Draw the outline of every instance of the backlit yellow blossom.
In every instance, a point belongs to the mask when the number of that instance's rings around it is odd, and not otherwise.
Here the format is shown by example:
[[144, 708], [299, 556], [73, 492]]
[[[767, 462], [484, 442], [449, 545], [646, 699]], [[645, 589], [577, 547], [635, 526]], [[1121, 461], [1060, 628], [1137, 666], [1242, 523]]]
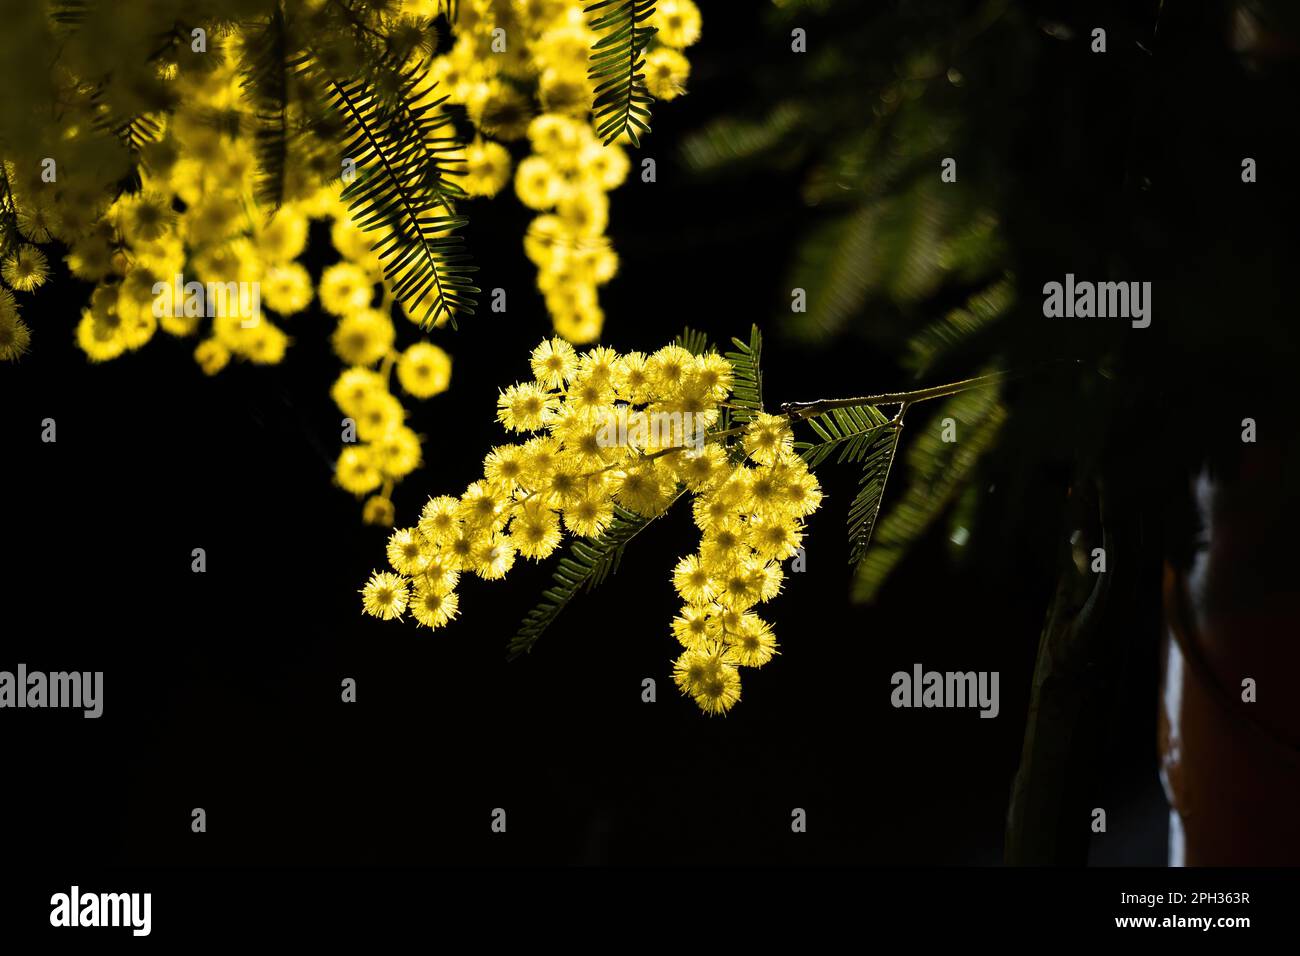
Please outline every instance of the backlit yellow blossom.
[[[587, 543], [574, 545], [575, 556], [627, 531], [630, 522], [655, 518], [683, 496], [694, 497], [692, 513], [700, 533], [699, 548], [678, 561], [670, 577], [683, 605], [670, 630], [684, 650], [672, 668], [675, 683], [705, 714], [724, 714], [741, 699], [740, 668], [764, 666], [777, 651], [774, 630], [752, 610], [779, 595], [785, 578], [780, 562], [797, 554], [803, 539], [803, 520], [820, 502], [820, 489], [803, 459], [793, 454], [787, 417], [759, 413], [741, 424], [724, 418], [736, 376], [730, 362], [713, 351], [699, 356], [676, 344], [650, 354], [620, 354], [603, 345], [579, 353], [563, 340], [550, 338], [529, 355], [534, 381], [509, 386], [499, 394], [496, 418], [509, 431], [535, 433], [519, 444], [499, 444], [484, 457], [483, 476], [459, 495], [428, 499], [414, 528], [400, 529], [389, 538], [388, 563], [414, 587], [412, 605], [419, 622], [439, 627], [458, 611], [458, 571], [493, 581], [507, 576], [519, 557], [538, 561], [552, 554], [568, 534]], [[344, 400], [356, 400], [363, 420], [376, 383], [351, 371], [334, 386]], [[365, 472], [363, 452], [358, 448], [357, 478], [377, 478]], [[700, 417], [700, 431], [682, 425], [687, 414]], [[382, 463], [370, 465], [382, 476]]]
[[387, 572], [374, 572], [361, 592], [363, 599], [363, 608], [366, 613], [385, 620], [399, 618], [406, 609], [409, 595], [409, 581], [401, 576]]

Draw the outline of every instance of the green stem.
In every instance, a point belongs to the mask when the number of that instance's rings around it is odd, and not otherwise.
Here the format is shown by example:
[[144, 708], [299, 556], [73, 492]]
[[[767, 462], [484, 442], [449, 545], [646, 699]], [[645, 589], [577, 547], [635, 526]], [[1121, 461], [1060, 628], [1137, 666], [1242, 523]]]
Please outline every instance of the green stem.
[[888, 393], [851, 398], [818, 400], [809, 402], [787, 403], [781, 406], [781, 412], [786, 415], [794, 422], [809, 419], [832, 409], [897, 404], [901, 406], [898, 416], [899, 420], [908, 406], [918, 402], [951, 395], [977, 388], [986, 387], [1003, 382], [1015, 375], [1007, 372], [998, 372], [933, 387], [909, 391]]

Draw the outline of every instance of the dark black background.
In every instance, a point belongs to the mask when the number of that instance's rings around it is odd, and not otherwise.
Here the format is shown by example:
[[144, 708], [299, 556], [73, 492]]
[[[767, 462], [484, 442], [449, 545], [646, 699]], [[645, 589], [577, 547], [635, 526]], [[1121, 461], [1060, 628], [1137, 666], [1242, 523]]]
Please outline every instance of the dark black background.
[[[361, 526], [358, 503], [330, 483], [341, 417], [326, 394], [338, 366], [326, 343], [332, 321], [314, 310], [287, 323], [295, 343], [282, 367], [235, 366], [207, 381], [189, 357], [193, 343], [160, 336], [141, 352], [98, 367], [87, 364], [70, 335], [89, 287], [63, 277], [28, 307], [34, 353], [1, 374], [3, 668], [104, 670], [105, 716], [92, 722], [70, 712], [8, 711], [0, 716], [7, 848], [78, 863], [326, 863], [683, 862], [994, 863], [1000, 860], [1006, 802], [1019, 755], [1033, 659], [1061, 539], [1065, 463], [993, 455], [978, 534], [956, 565], [938, 527], [900, 568], [875, 607], [851, 606], [843, 520], [856, 476], [825, 469], [826, 504], [810, 523], [808, 566], [769, 607], [783, 654], [759, 672], [746, 672], [742, 702], [724, 719], [707, 719], [671, 688], [672, 563], [695, 546], [687, 513], [661, 521], [630, 549], [618, 575], [566, 611], [530, 657], [507, 665], [504, 646], [547, 582], [551, 567], [519, 566], [505, 582], [465, 581], [459, 621], [438, 633], [361, 617], [358, 588], [383, 559], [384, 531]], [[790, 297], [781, 280], [793, 238], [808, 224], [795, 170], [736, 180], [689, 179], [672, 146], [723, 108], [754, 70], [780, 70], [789, 40], [753, 25], [711, 30], [708, 3], [688, 98], [659, 106], [644, 152], [658, 160], [658, 183], [629, 182], [613, 194], [610, 232], [623, 265], [603, 294], [608, 345], [653, 350], [689, 324], [722, 341], [758, 322], [767, 334], [767, 404], [903, 385], [893, 358], [851, 338], [807, 346], [782, 336], [779, 318]], [[1117, 154], [1144, 137], [1190, 163], [1170, 175], [1185, 186], [1208, 168], [1233, 178], [1239, 150], [1229, 89], [1169, 117], [1167, 130], [1153, 133], [1129, 91], [1146, 58], [1114, 7], [1111, 56], [1050, 52], [1036, 97], [1004, 107], [1019, 149], [998, 159], [1025, 172], [1016, 250], [1033, 290], [1047, 230], [1087, 237], [1106, 233], [1097, 199], [1129, 203]], [[426, 437], [425, 462], [395, 493], [399, 525], [412, 523], [426, 495], [461, 492], [501, 433], [492, 420], [497, 387], [527, 376], [526, 354], [550, 329], [520, 244], [529, 214], [506, 199], [471, 205], [468, 241], [483, 269], [480, 285], [508, 289], [508, 313], [484, 313], [432, 338], [454, 354], [453, 390], [416, 407], [411, 424]], [[1109, 715], [1108, 763], [1096, 777], [1096, 806], [1108, 808], [1109, 832], [1093, 837], [1093, 863], [1163, 863], [1166, 816], [1155, 771], [1156, 599], [1133, 622], [1129, 660]], [[919, 662], [931, 669], [1000, 671], [1001, 714], [892, 709], [889, 675]], [[1218, 122], [1190, 154], [1172, 147], [1193, 128], [1202, 103]], [[492, 808], [508, 810], [508, 833], [490, 833]], [[1033, 405], [1035, 383], [1012, 385], [1011, 399]], [[791, 833], [791, 808], [807, 809], [808, 833]], [[193, 547], [207, 549], [208, 573], [190, 572]], [[358, 703], [339, 701], [343, 678], [357, 679]], [[208, 833], [190, 832], [193, 807], [207, 810]], [[58, 443], [40, 443], [44, 417], [57, 420]], [[659, 701], [641, 702], [642, 678], [658, 681]]]

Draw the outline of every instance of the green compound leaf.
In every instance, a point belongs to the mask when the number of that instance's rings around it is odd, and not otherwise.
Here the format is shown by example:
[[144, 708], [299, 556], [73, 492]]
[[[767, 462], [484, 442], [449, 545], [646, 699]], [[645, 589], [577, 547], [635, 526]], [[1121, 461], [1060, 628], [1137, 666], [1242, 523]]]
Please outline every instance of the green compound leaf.
[[378, 65], [384, 89], [364, 78], [336, 79], [315, 56], [297, 58], [293, 64], [318, 81], [329, 103], [346, 124], [349, 139], [341, 154], [356, 161], [357, 176], [341, 193], [355, 224], [364, 231], [379, 231], [380, 237], [371, 247], [379, 256], [395, 297], [425, 329], [445, 320], [455, 329], [457, 314], [474, 315], [478, 289], [469, 277], [476, 269], [464, 247], [463, 237], [454, 233], [468, 221], [455, 213], [453, 202], [465, 194], [452, 178], [464, 170], [452, 156], [461, 144], [453, 128], [453, 116], [438, 110], [446, 98], [433, 99], [434, 84], [420, 67], [402, 69], [386, 62]]
[[[937, 414], [933, 425], [913, 440], [906, 455], [910, 481], [902, 496], [875, 529], [875, 542], [858, 564], [852, 597], [859, 602], [872, 602], [887, 577], [909, 548], [943, 513], [970, 480], [982, 456], [995, 442], [1006, 416], [1006, 410], [994, 389], [977, 389], [958, 394], [949, 399]], [[943, 442], [938, 424], [945, 418], [954, 418], [959, 430], [959, 441]]]
[[730, 420], [737, 423], [747, 423], [763, 411], [760, 362], [761, 354], [761, 334], [755, 324], [751, 329], [751, 335], [748, 344], [737, 338], [731, 339], [737, 351], [727, 352], [724, 357], [733, 365], [733, 389], [730, 401], [732, 406]]
[[[507, 656], [509, 661], [530, 652], [537, 641], [570, 602], [581, 593], [597, 587], [618, 569], [625, 548], [632, 539], [654, 520], [634, 513], [614, 504], [614, 523], [597, 539], [578, 539], [571, 544], [567, 555], [561, 558], [553, 575], [552, 586], [543, 593], [543, 600], [527, 614], [519, 630], [509, 643]], [[665, 514], [680, 497], [680, 492], [659, 515]]]
[[646, 87], [644, 73], [644, 51], [658, 29], [641, 25], [654, 14], [656, 0], [602, 0], [587, 6], [583, 12], [591, 16], [590, 28], [599, 35], [590, 52], [588, 77], [595, 82], [593, 113], [597, 135], [608, 145], [625, 134], [634, 146], [639, 146], [639, 132], [649, 132], [650, 106], [653, 100]]

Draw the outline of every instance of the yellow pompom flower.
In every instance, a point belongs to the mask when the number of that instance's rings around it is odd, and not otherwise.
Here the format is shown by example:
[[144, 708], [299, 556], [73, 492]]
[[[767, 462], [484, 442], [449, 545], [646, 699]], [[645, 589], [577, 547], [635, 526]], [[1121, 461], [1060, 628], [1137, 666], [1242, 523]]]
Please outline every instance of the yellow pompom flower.
[[704, 711], [710, 715], [723, 714], [739, 701], [741, 693], [739, 672], [733, 662], [732, 651], [706, 642], [702, 647], [687, 649], [676, 661], [674, 667], [674, 680], [683, 693], [689, 694]]
[[692, 0], [659, 0], [654, 13], [649, 20], [649, 25], [659, 30], [654, 39], [667, 46], [681, 49], [693, 44], [699, 39], [701, 31], [701, 16], [698, 8]]
[[803, 530], [794, 519], [787, 516], [777, 516], [769, 518], [757, 518], [747, 523], [746, 542], [765, 560], [782, 561], [794, 556], [802, 545]]
[[690, 604], [705, 604], [712, 600], [716, 592], [712, 574], [702, 565], [698, 555], [690, 555], [680, 560], [673, 572], [674, 587], [683, 600]]
[[780, 594], [784, 580], [784, 573], [780, 564], [775, 561], [768, 561], [760, 566], [757, 572], [760, 602], [766, 602], [772, 600]]
[[424, 566], [420, 576], [421, 584], [445, 593], [456, 587], [459, 581], [460, 573], [455, 567], [456, 563], [447, 553], [436, 549], [426, 540], [425, 544], [429, 549], [424, 554]]
[[690, 368], [694, 367], [694, 357], [689, 351], [679, 346], [671, 345], [662, 348], [653, 353], [647, 361], [646, 370], [654, 389], [661, 397], [670, 397], [676, 394]]
[[374, 463], [369, 447], [350, 445], [342, 449], [336, 467], [336, 480], [344, 490], [357, 495], [364, 495], [378, 488], [382, 482], [382, 475]]
[[657, 460], [640, 462], [628, 468], [611, 472], [612, 493], [622, 506], [633, 512], [646, 517], [652, 517], [662, 513], [673, 498], [674, 484], [669, 474], [656, 467]]
[[646, 371], [646, 355], [641, 352], [631, 352], [619, 356], [613, 367], [612, 378], [617, 397], [633, 405], [646, 403], [650, 395], [651, 383]]
[[370, 365], [382, 359], [392, 347], [395, 336], [395, 330], [390, 319], [382, 313], [371, 309], [363, 309], [340, 319], [331, 340], [335, 352], [345, 362], [351, 365]]
[[3, 306], [3, 296], [9, 295], [8, 290], [0, 289], [0, 361], [15, 361], [28, 351], [30, 340], [30, 331], [15, 309], [8, 309]]
[[574, 153], [583, 143], [582, 124], [569, 117], [551, 113], [541, 113], [530, 122], [527, 132], [528, 138], [535, 152], [544, 155], [562, 155]]
[[699, 493], [707, 491], [727, 474], [729, 466], [724, 452], [720, 446], [710, 443], [697, 450], [689, 450], [673, 457], [672, 464], [677, 476], [691, 491]]
[[559, 401], [535, 383], [523, 383], [509, 387], [498, 396], [497, 420], [508, 429], [517, 432], [538, 430], [549, 422]]
[[408, 591], [409, 583], [406, 579], [396, 574], [375, 571], [361, 592], [363, 599], [363, 610], [369, 615], [386, 620], [398, 619], [406, 609], [409, 595]]
[[[352, 367], [345, 370], [331, 386], [330, 395], [337, 406], [346, 414], [353, 416], [358, 415], [365, 400], [372, 394], [386, 394], [386, 387], [383, 376], [373, 370], [363, 367]], [[385, 429], [389, 419], [385, 417], [380, 433]], [[400, 413], [396, 420], [400, 420]]]
[[793, 435], [789, 419], [783, 416], [760, 413], [746, 426], [743, 447], [751, 459], [761, 464], [772, 464], [778, 457], [789, 454], [793, 447]]
[[732, 511], [725, 519], [717, 522], [703, 534], [701, 545], [701, 555], [705, 564], [711, 567], [721, 567], [727, 565], [744, 545], [745, 524]]
[[555, 170], [544, 156], [534, 155], [522, 160], [516, 170], [514, 182], [516, 195], [525, 206], [539, 211], [548, 209], [554, 206], [560, 190], [560, 181]]
[[96, 282], [109, 273], [113, 265], [113, 252], [108, 240], [102, 233], [96, 232], [75, 242], [65, 260], [70, 272], [75, 276], [86, 281]]
[[434, 629], [444, 626], [457, 617], [459, 596], [454, 591], [424, 584], [417, 584], [414, 593], [410, 599], [410, 608], [413, 616], [419, 624]]
[[468, 195], [490, 197], [496, 195], [509, 180], [511, 170], [509, 153], [502, 145], [479, 138], [465, 148], [465, 174], [461, 181], [462, 188]]
[[385, 391], [375, 391], [364, 397], [356, 414], [357, 434], [362, 441], [372, 442], [378, 440], [400, 425], [405, 415], [405, 411], [399, 400]]
[[731, 392], [734, 382], [734, 369], [729, 361], [716, 353], [711, 353], [697, 357], [692, 368], [687, 371], [687, 387], [700, 390], [705, 400], [712, 404], [716, 404], [724, 400]]
[[32, 291], [44, 284], [49, 275], [48, 261], [40, 249], [33, 245], [24, 244], [20, 246], [0, 263], [0, 275], [14, 290], [26, 292]]
[[[370, 248], [374, 240], [373, 235], [361, 229], [355, 224], [346, 210], [341, 208], [337, 211], [331, 227], [331, 241], [334, 246], [356, 271], [349, 271], [342, 274], [335, 274], [335, 280], [343, 284], [345, 278], [359, 282], [358, 272], [368, 280], [377, 279], [382, 273], [382, 266], [377, 256]], [[369, 297], [361, 304], [366, 306], [369, 302]]]
[[467, 528], [476, 529], [484, 528], [495, 530], [505, 523], [508, 516], [505, 512], [506, 504], [505, 496], [494, 488], [486, 481], [477, 481], [470, 485], [460, 499], [460, 505], [456, 513], [458, 518]]
[[248, 359], [256, 364], [276, 364], [283, 360], [289, 344], [288, 336], [279, 328], [267, 321], [263, 320], [249, 330], [245, 338], [243, 353]]
[[818, 480], [805, 466], [802, 471], [795, 470], [788, 481], [786, 491], [791, 512], [798, 517], [806, 517], [819, 508], [822, 500], [822, 494]]
[[451, 358], [442, 348], [427, 342], [417, 342], [403, 352], [396, 366], [398, 379], [403, 389], [416, 398], [425, 399], [446, 391], [449, 386], [451, 371]]
[[106, 361], [116, 358], [126, 350], [126, 346], [117, 333], [116, 314], [112, 316], [109, 321], [98, 321], [89, 310], [84, 310], [77, 327], [76, 334], [78, 345], [92, 362]]
[[560, 338], [553, 338], [544, 341], [533, 350], [530, 359], [530, 365], [536, 381], [546, 388], [555, 389], [563, 388], [575, 375], [579, 366], [577, 355], [572, 345]]
[[567, 407], [579, 411], [587, 411], [594, 412], [604, 410], [613, 402], [615, 394], [612, 382], [606, 377], [594, 377], [580, 374], [570, 383], [567, 393]]
[[762, 583], [761, 568], [749, 560], [728, 564], [719, 576], [719, 588], [716, 601], [729, 610], [744, 611], [760, 601]]
[[471, 568], [474, 573], [485, 580], [498, 580], [504, 577], [514, 564], [516, 553], [509, 535], [495, 533], [477, 543], [471, 554]]
[[613, 503], [600, 488], [587, 488], [578, 494], [563, 510], [563, 517], [566, 528], [571, 532], [579, 536], [593, 538], [597, 537], [605, 531], [613, 520]]
[[672, 630], [675, 637], [682, 646], [688, 650], [701, 649], [708, 638], [708, 610], [702, 606], [686, 605], [672, 623]]
[[311, 279], [306, 269], [298, 263], [291, 262], [275, 266], [267, 270], [261, 281], [261, 295], [266, 306], [282, 315], [293, 315], [305, 310], [312, 300], [313, 292]]
[[372, 444], [372, 453], [377, 466], [387, 478], [402, 478], [417, 468], [421, 462], [421, 447], [419, 437], [410, 429], [404, 426], [397, 426], [390, 429], [380, 438]]
[[290, 206], [282, 206], [270, 221], [256, 230], [254, 238], [255, 245], [265, 261], [272, 263], [285, 263], [296, 258], [305, 250], [308, 237], [308, 221], [306, 216]]
[[169, 196], [157, 191], [146, 191], [141, 193], [124, 197], [117, 206], [117, 222], [125, 238], [131, 243], [156, 241], [175, 228], [176, 216]]
[[559, 545], [562, 539], [558, 520], [555, 513], [538, 500], [530, 500], [523, 505], [513, 517], [510, 527], [511, 539], [522, 556], [536, 560], [547, 558]]
[[391, 527], [395, 519], [395, 510], [392, 500], [382, 495], [376, 495], [367, 499], [363, 506], [362, 516], [365, 523], [373, 525]]
[[388, 540], [386, 551], [388, 560], [392, 568], [400, 574], [410, 577], [414, 577], [422, 573], [427, 562], [424, 552], [426, 544], [417, 529], [406, 528], [394, 531]]
[[336, 316], [344, 316], [369, 306], [374, 294], [372, 279], [359, 267], [349, 262], [340, 262], [325, 269], [320, 280], [319, 291], [322, 308]]
[[771, 626], [752, 613], [746, 613], [741, 616], [740, 627], [735, 631], [728, 631], [723, 639], [732, 647], [736, 663], [742, 666], [758, 668], [769, 661], [777, 652], [777, 643]]
[[436, 546], [440, 546], [454, 534], [458, 526], [457, 511], [460, 504], [459, 500], [450, 496], [440, 496], [429, 499], [423, 507], [417, 528], [425, 539]]
[[517, 445], [505, 445], [494, 448], [484, 460], [484, 476], [492, 487], [508, 495], [515, 491], [524, 475], [523, 448]]
[[603, 189], [608, 191], [617, 188], [626, 180], [631, 164], [624, 149], [616, 143], [605, 146], [598, 140], [593, 140], [583, 147], [579, 159], [579, 164], [589, 177]]
[[59, 237], [63, 224], [62, 216], [56, 207], [48, 202], [39, 199], [26, 202], [18, 208], [16, 216], [18, 228], [22, 235], [33, 243], [45, 243]]

